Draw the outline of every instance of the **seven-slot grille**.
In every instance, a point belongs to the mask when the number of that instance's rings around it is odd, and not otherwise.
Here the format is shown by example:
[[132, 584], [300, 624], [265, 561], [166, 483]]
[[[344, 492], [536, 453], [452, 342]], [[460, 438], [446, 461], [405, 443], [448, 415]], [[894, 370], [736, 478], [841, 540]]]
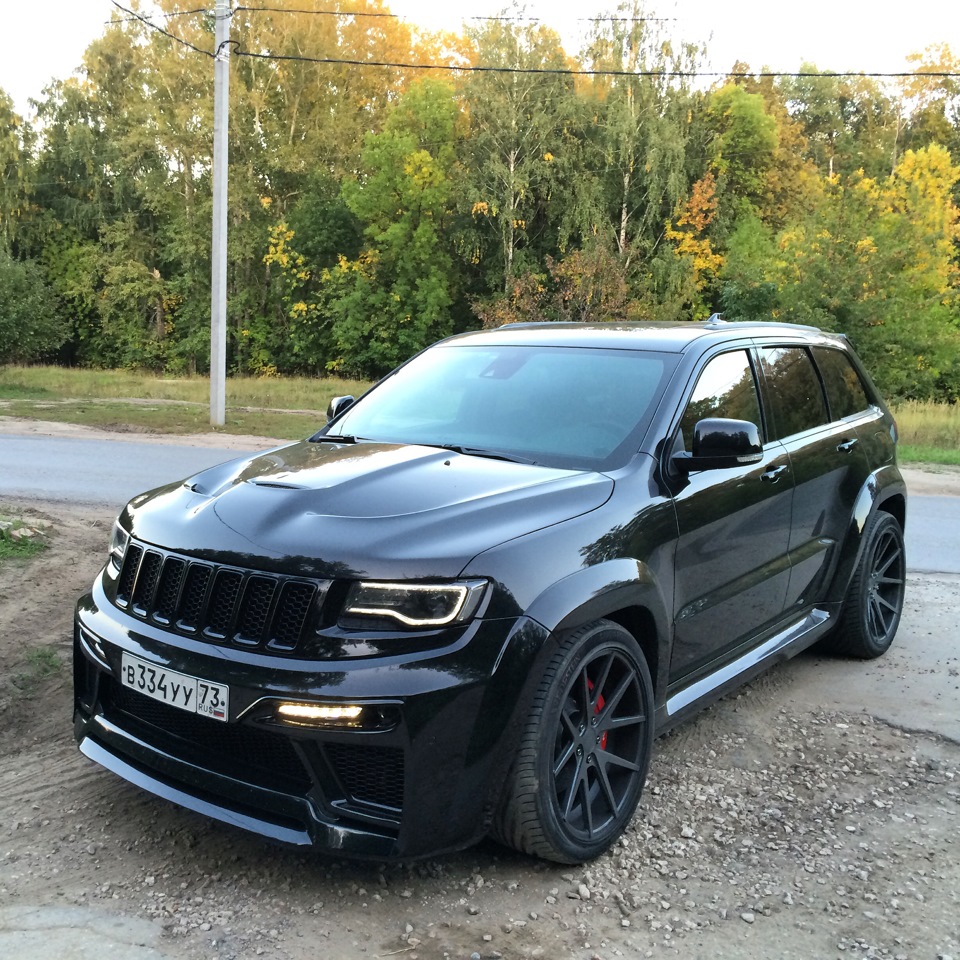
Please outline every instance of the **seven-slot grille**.
[[290, 653], [298, 648], [328, 589], [330, 582], [302, 579], [230, 567], [195, 560], [131, 541], [126, 550], [118, 581], [116, 599], [117, 605], [138, 618], [188, 636], [271, 652]]

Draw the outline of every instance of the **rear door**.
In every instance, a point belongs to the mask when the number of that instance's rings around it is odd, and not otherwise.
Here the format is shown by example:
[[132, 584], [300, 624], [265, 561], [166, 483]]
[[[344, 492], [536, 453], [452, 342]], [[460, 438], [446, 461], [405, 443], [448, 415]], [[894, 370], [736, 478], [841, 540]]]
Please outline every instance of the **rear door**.
[[[818, 601], [831, 575], [839, 552], [838, 547], [848, 532], [853, 505], [869, 471], [868, 460], [855, 428], [856, 421], [866, 415], [869, 404], [856, 372], [840, 349], [791, 346], [761, 346], [758, 351], [763, 376], [762, 382], [770, 436], [781, 442], [788, 452], [794, 479], [793, 519], [789, 547], [792, 568], [786, 600], [786, 609], [801, 609]], [[814, 352], [821, 358], [820, 366], [814, 363]]]

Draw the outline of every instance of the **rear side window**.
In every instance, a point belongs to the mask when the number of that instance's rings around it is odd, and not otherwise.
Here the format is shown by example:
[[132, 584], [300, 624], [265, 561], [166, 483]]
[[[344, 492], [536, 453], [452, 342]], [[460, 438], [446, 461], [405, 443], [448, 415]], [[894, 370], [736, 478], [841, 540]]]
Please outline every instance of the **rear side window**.
[[701, 373], [681, 421], [681, 427], [685, 448], [690, 449], [695, 425], [700, 419], [717, 417], [750, 421], [760, 427], [761, 423], [757, 388], [747, 352], [741, 350], [722, 354], [710, 360]]
[[828, 419], [826, 404], [819, 378], [807, 350], [799, 347], [760, 348], [760, 355], [771, 415], [768, 426], [771, 432], [771, 439], [781, 439], [827, 423]]
[[812, 353], [821, 373], [827, 395], [832, 419], [838, 420], [865, 411], [871, 405], [863, 384], [855, 368], [849, 358], [843, 351], [836, 349], [814, 347]]

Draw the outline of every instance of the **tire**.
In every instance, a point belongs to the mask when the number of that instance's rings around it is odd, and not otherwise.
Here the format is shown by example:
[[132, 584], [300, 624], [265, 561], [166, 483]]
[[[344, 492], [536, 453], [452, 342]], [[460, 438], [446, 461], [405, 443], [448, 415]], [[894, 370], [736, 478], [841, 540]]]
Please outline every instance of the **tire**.
[[644, 785], [652, 749], [654, 725], [653, 689], [646, 660], [632, 634], [613, 622], [601, 620], [580, 628], [565, 638], [546, 669], [537, 690], [491, 831], [496, 840], [517, 850], [563, 864], [583, 863], [600, 855], [622, 834], [634, 813]]
[[898, 628], [904, 600], [906, 567], [903, 533], [897, 520], [890, 514], [880, 512], [875, 515], [866, 531], [860, 560], [849, 587], [837, 629], [826, 642], [831, 653], [863, 659], [876, 659], [889, 649]]

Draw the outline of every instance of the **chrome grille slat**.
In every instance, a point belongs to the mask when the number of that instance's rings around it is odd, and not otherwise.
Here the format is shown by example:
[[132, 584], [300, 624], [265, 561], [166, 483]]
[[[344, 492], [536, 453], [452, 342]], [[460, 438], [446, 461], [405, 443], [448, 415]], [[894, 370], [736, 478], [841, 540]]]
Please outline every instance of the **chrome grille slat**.
[[133, 616], [181, 634], [200, 638], [210, 642], [285, 654], [294, 653], [303, 643], [306, 632], [313, 626], [329, 583], [208, 563], [131, 541], [126, 551], [117, 584], [116, 604]]

